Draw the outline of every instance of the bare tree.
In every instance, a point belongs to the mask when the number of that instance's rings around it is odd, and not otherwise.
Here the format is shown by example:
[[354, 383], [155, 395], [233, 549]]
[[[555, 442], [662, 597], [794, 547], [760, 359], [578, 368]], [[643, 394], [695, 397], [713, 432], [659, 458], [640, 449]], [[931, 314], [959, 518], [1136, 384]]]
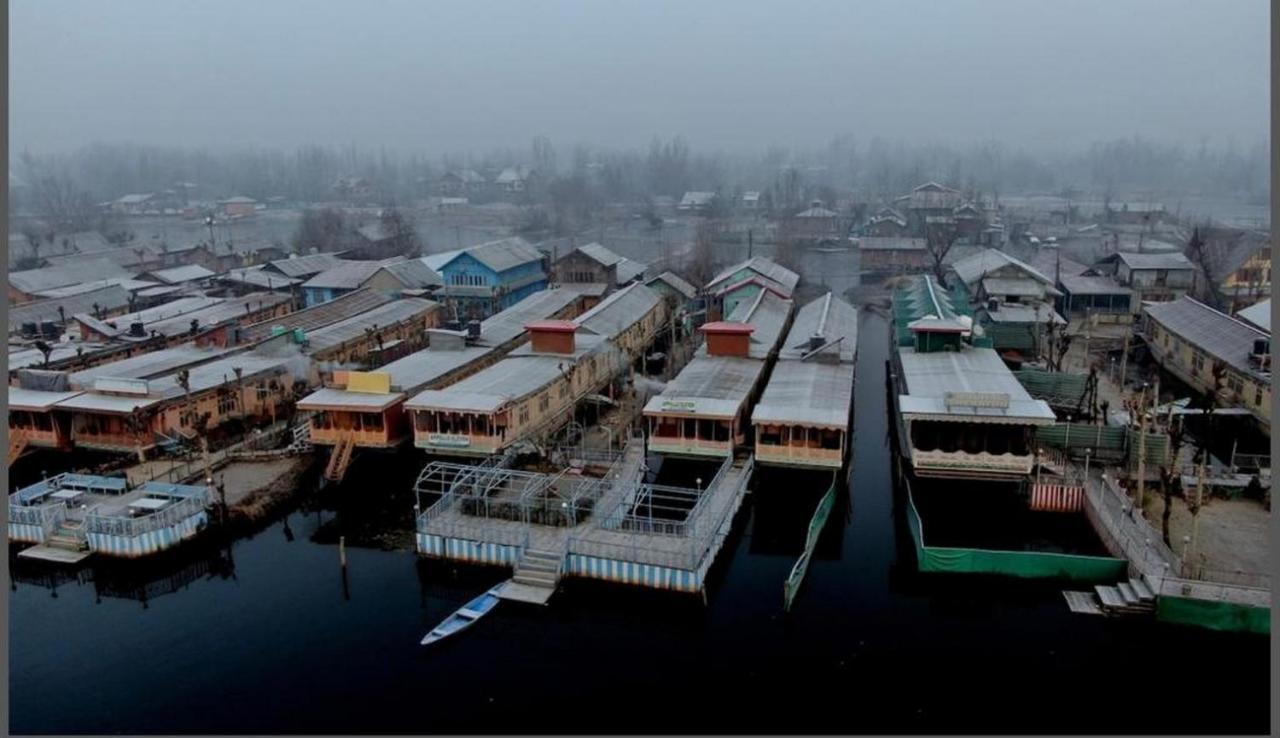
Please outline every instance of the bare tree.
[[688, 276], [696, 286], [701, 287], [705, 285], [715, 276], [716, 264], [714, 249], [714, 228], [711, 222], [703, 221], [698, 223], [695, 233], [695, 237], [686, 271]]
[[946, 270], [946, 259], [960, 235], [958, 231], [953, 225], [941, 223], [931, 223], [926, 225], [926, 249], [931, 259], [934, 275], [940, 283], [944, 281]]
[[397, 254], [412, 258], [419, 256], [423, 251], [423, 247], [412, 221], [398, 208], [392, 207], [384, 210], [380, 217], [380, 223], [384, 233], [392, 239], [392, 250]]

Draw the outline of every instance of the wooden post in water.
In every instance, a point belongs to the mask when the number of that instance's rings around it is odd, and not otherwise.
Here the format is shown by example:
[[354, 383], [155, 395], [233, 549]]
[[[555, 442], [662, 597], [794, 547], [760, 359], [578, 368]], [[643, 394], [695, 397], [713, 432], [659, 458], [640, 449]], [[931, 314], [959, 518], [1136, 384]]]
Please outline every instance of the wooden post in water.
[[345, 571], [347, 567], [347, 561], [345, 551], [345, 536], [340, 536], [339, 543], [340, 564], [342, 569]]

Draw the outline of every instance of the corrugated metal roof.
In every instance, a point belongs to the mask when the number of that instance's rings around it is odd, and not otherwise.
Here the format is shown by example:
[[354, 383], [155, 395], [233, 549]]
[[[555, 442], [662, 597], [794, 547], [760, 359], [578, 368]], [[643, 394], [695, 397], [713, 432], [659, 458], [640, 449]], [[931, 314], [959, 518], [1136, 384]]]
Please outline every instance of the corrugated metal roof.
[[1003, 323], [1046, 323], [1051, 321], [1056, 324], [1066, 324], [1066, 320], [1061, 317], [1052, 307], [1042, 304], [1038, 313], [1035, 305], [1018, 303], [1003, 303], [994, 311], [984, 308], [980, 311], [992, 322]]
[[1231, 317], [1187, 296], [1182, 296], [1173, 301], [1145, 304], [1142, 309], [1151, 319], [1200, 350], [1246, 374], [1256, 377], [1265, 376], [1269, 382], [1269, 374], [1264, 375], [1251, 365], [1248, 358], [1252, 352], [1254, 340], [1269, 338], [1269, 334], [1243, 321]]
[[551, 318], [582, 298], [575, 291], [561, 288], [538, 291], [482, 322], [479, 342], [484, 345], [497, 346], [523, 335], [525, 324], [534, 320]]
[[10, 410], [46, 411], [54, 405], [78, 395], [79, 391], [58, 392], [33, 390], [10, 386], [8, 386], [8, 401]]
[[[1044, 401], [1032, 399], [994, 349], [967, 347], [959, 352], [947, 351], [920, 353], [909, 347], [899, 347], [899, 356], [903, 370], [902, 385], [907, 394], [899, 397], [899, 408], [907, 415], [949, 416], [980, 421], [998, 419], [1052, 424], [1056, 417]], [[947, 406], [947, 393], [978, 393], [1008, 396], [1008, 408], [995, 408]]]
[[[678, 375], [666, 385], [662, 392], [649, 400], [643, 409], [646, 415], [674, 413], [720, 418], [732, 418], [738, 413], [764, 370], [765, 362], [748, 358], [700, 355], [692, 359]], [[680, 403], [693, 402], [694, 407], [686, 409], [671, 409], [670, 402]]]
[[407, 401], [406, 407], [417, 409], [432, 409], [486, 412], [492, 412], [511, 402], [516, 401], [547, 386], [565, 371], [573, 360], [563, 356], [529, 355], [508, 358], [445, 389], [425, 391]]
[[148, 334], [153, 330], [162, 335], [171, 336], [190, 331], [191, 320], [197, 320], [199, 329], [208, 328], [241, 318], [250, 312], [289, 302], [292, 298], [286, 294], [271, 292], [249, 293], [238, 298], [226, 298], [208, 307], [166, 320], [158, 321], [144, 326]]
[[1132, 290], [1109, 277], [1100, 276], [1068, 275], [1064, 273], [1060, 279], [1063, 288], [1072, 295], [1088, 295], [1111, 294], [1132, 295]]
[[793, 291], [799, 280], [798, 274], [763, 257], [754, 257], [724, 270], [714, 278], [707, 285], [709, 289], [718, 284], [728, 279], [738, 272], [744, 269], [749, 269], [766, 278], [784, 287], [787, 292]]
[[1031, 277], [1049, 286], [1053, 285], [1054, 281], [1034, 267], [1003, 252], [993, 248], [986, 248], [952, 264], [952, 268], [960, 279], [968, 285], [973, 286], [988, 274], [1003, 267], [1011, 265], [1026, 273]]
[[981, 280], [984, 289], [990, 295], [1001, 296], [1005, 295], [1035, 297], [1042, 297], [1046, 295], [1057, 295], [1057, 291], [1045, 284], [1034, 279], [1007, 278], [997, 277], [988, 277]]
[[349, 261], [330, 268], [312, 277], [301, 285], [305, 289], [317, 288], [324, 289], [357, 289], [385, 265], [375, 261]]
[[36, 294], [41, 297], [48, 298], [65, 298], [90, 292], [110, 286], [118, 286], [129, 292], [136, 292], [158, 286], [156, 282], [140, 280], [124, 277], [116, 277], [97, 281], [81, 283], [42, 291]]
[[266, 267], [292, 278], [305, 279], [347, 262], [336, 253], [317, 253], [272, 261], [268, 263]]
[[277, 325], [288, 331], [300, 328], [306, 331], [313, 331], [393, 301], [394, 297], [369, 289], [360, 289], [340, 296], [331, 301], [293, 312], [281, 317], [259, 322], [243, 328], [241, 334], [248, 341], [258, 341], [269, 337]]
[[1271, 300], [1267, 299], [1256, 304], [1238, 311], [1237, 317], [1242, 320], [1269, 333], [1270, 333], [1271, 317]]
[[465, 249], [467, 253], [495, 272], [501, 272], [527, 263], [541, 261], [542, 254], [524, 239], [519, 237], [512, 237], [484, 243]]
[[927, 248], [924, 239], [918, 238], [885, 236], [887, 237], [863, 236], [858, 238], [858, 248], [862, 251], [923, 251]]
[[1190, 262], [1184, 254], [1178, 252], [1142, 253], [1120, 252], [1109, 258], [1117, 259], [1132, 269], [1146, 270], [1155, 269], [1188, 270], [1194, 269], [1194, 265]]
[[133, 275], [112, 260], [103, 258], [74, 261], [62, 265], [9, 273], [9, 284], [20, 291], [29, 294], [69, 285], [97, 281], [114, 276], [127, 277]]
[[364, 335], [366, 328], [381, 328], [424, 315], [438, 307], [439, 303], [420, 298], [404, 298], [387, 303], [319, 329], [308, 333], [309, 352], [316, 352], [337, 346]]
[[112, 285], [67, 297], [47, 300], [11, 306], [9, 310], [9, 331], [20, 331], [22, 323], [61, 319], [57, 308], [62, 307], [64, 314], [69, 317], [84, 312], [91, 312], [95, 304], [105, 311], [111, 311], [128, 305], [129, 295], [128, 291], [121, 287]]
[[175, 284], [206, 279], [213, 277], [215, 273], [196, 263], [148, 272], [145, 276], [149, 276], [168, 284]]
[[856, 355], [857, 341], [858, 311], [849, 304], [830, 292], [809, 302], [798, 311], [779, 353], [779, 358], [783, 360], [796, 360], [809, 353], [810, 337], [820, 335], [829, 343], [839, 340], [838, 354], [841, 362], [851, 362]]
[[617, 266], [616, 271], [617, 284], [626, 284], [635, 280], [642, 278], [647, 269], [647, 265], [636, 261], [624, 258]]
[[149, 334], [150, 326], [154, 323], [193, 313], [222, 303], [225, 299], [202, 296], [194, 296], [178, 299], [142, 310], [109, 319], [105, 321], [98, 321], [89, 313], [76, 314], [75, 319], [109, 335], [119, 336], [127, 333], [132, 323], [141, 322]]
[[697, 295], [697, 289], [691, 284], [673, 272], [669, 271], [665, 271], [660, 274], [647, 280], [646, 284], [652, 285], [655, 281], [660, 281], [665, 283], [690, 300], [694, 299]]
[[404, 392], [379, 393], [357, 392], [334, 388], [322, 388], [299, 400], [296, 406], [302, 410], [318, 410], [330, 408], [347, 408], [366, 412], [379, 411], [386, 409], [404, 396]]
[[594, 242], [578, 247], [576, 250], [591, 258], [604, 266], [611, 266], [624, 260], [624, 258], [600, 244], [596, 242]]
[[575, 323], [596, 334], [611, 339], [616, 338], [619, 334], [639, 321], [662, 302], [662, 297], [646, 286], [639, 283], [634, 283], [607, 297], [595, 306], [575, 319]]
[[69, 381], [73, 387], [90, 388], [99, 377], [121, 377], [137, 379], [149, 379], [195, 365], [214, 361], [231, 353], [235, 349], [225, 348], [200, 348], [188, 343], [170, 348], [138, 355], [74, 372], [69, 375]]
[[427, 266], [437, 272], [446, 264], [461, 253], [463, 249], [454, 249], [423, 256], [418, 259]]
[[413, 259], [386, 265], [382, 267], [404, 284], [406, 289], [421, 289], [429, 287], [442, 285], [443, 281], [437, 272], [418, 259]]
[[852, 363], [833, 364], [817, 362], [779, 361], [759, 402], [752, 413], [752, 423], [791, 423], [847, 429], [849, 423], [855, 367]]
[[236, 283], [273, 290], [278, 289], [286, 289], [292, 285], [301, 283], [301, 280], [291, 278], [275, 272], [266, 271], [264, 265], [235, 269], [217, 277], [220, 281]]
[[[768, 290], [762, 290], [753, 301], [739, 303], [726, 322], [747, 323], [755, 328], [750, 337], [749, 352], [752, 359], [763, 359], [777, 347], [793, 306], [792, 301], [783, 299]], [[700, 356], [706, 354], [707, 347], [705, 343], [697, 349]]]

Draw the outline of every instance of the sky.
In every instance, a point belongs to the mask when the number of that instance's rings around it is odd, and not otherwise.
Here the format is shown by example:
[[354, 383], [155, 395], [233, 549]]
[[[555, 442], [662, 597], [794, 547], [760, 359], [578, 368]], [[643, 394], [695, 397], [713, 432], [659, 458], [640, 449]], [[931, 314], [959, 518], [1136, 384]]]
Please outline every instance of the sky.
[[96, 141], [215, 148], [351, 143], [438, 153], [526, 147], [534, 135], [547, 135], [558, 147], [577, 143], [613, 147], [643, 147], [654, 137], [682, 135], [697, 149], [744, 151], [771, 145], [818, 146], [835, 136], [949, 143], [995, 140], [1035, 149], [1086, 146], [1093, 141], [1132, 136], [1181, 143], [1266, 141], [1269, 131], [1269, 5], [1263, 0], [932, 0], [846, 0], [841, 2], [474, 0], [445, 2], [385, 0], [182, 0], [10, 0], [10, 151], [58, 152]]

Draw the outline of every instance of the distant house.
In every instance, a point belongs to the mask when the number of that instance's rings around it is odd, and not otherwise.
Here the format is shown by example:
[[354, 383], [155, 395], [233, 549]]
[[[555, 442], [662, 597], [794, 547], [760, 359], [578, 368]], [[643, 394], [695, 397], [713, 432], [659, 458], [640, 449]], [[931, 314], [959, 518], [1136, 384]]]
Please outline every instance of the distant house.
[[741, 206], [744, 210], [751, 211], [757, 211], [760, 207], [761, 193], [757, 191], [747, 191], [743, 193], [741, 200]]
[[112, 202], [109, 208], [114, 212], [122, 214], [133, 215], [142, 214], [151, 208], [155, 195], [151, 193], [138, 193], [125, 195]]
[[955, 209], [964, 203], [964, 197], [959, 191], [934, 182], [928, 182], [914, 188], [911, 193], [895, 199], [896, 210], [906, 214], [907, 224], [913, 235], [924, 236], [929, 223], [954, 224]]
[[1104, 211], [1104, 216], [1108, 222], [1112, 223], [1145, 225], [1162, 222], [1168, 215], [1162, 203], [1148, 202], [1120, 202], [1106, 204]]
[[902, 214], [890, 207], [883, 207], [871, 217], [868, 222], [860, 231], [866, 236], [875, 237], [898, 237], [907, 236], [909, 229], [906, 217]]
[[821, 243], [843, 241], [848, 233], [850, 222], [847, 217], [842, 217], [837, 213], [822, 206], [821, 201], [814, 200], [808, 209], [802, 211], [787, 219], [783, 229], [790, 237], [804, 242]]
[[552, 266], [552, 279], [559, 284], [604, 284], [607, 290], [613, 290], [642, 278], [646, 267], [642, 264], [628, 259], [615, 253], [598, 243], [590, 243], [573, 250], [557, 260]]
[[982, 325], [994, 348], [1007, 358], [1018, 361], [1028, 357], [1033, 358], [1043, 343], [1042, 334], [1047, 326], [1065, 324], [1066, 320], [1056, 312], [1055, 303], [1062, 293], [1055, 287], [1053, 279], [1034, 267], [999, 250], [987, 248], [952, 264], [948, 281], [957, 296], [966, 296], [974, 307], [978, 322]]
[[469, 204], [469, 199], [466, 197], [441, 197], [436, 207], [437, 211], [443, 213], [464, 210]]
[[548, 282], [544, 257], [539, 251], [522, 238], [512, 237], [482, 244], [454, 252], [446, 261], [434, 260], [445, 284], [440, 293], [461, 317], [468, 319], [483, 319], [512, 305], [535, 292], [546, 289]]
[[471, 169], [450, 170], [442, 175], [436, 183], [436, 194], [443, 196], [463, 196], [479, 193], [485, 189], [487, 182], [483, 176]]
[[1102, 276], [1113, 276], [1120, 285], [1130, 288], [1134, 294], [1131, 309], [1135, 315], [1139, 313], [1143, 302], [1162, 302], [1171, 301], [1187, 294], [1195, 292], [1198, 280], [1196, 267], [1181, 252], [1158, 253], [1137, 253], [1121, 252], [1102, 258], [1091, 267], [1090, 272]]
[[859, 268], [864, 273], [889, 275], [900, 274], [922, 273], [932, 268], [932, 263], [924, 239], [898, 236], [864, 236], [856, 239], [856, 249], [859, 255]]
[[251, 198], [243, 196], [236, 196], [220, 201], [220, 205], [225, 216], [231, 218], [236, 218], [249, 216], [255, 214], [257, 207], [257, 201]]
[[754, 257], [724, 270], [707, 284], [706, 289], [720, 306], [720, 315], [725, 316], [731, 315], [740, 303], [753, 301], [762, 291], [772, 292], [782, 299], [789, 300], [799, 280], [798, 274], [763, 257]]
[[684, 195], [677, 207], [678, 211], [699, 213], [705, 211], [710, 208], [716, 196], [716, 192], [694, 191], [684, 192]]
[[531, 171], [522, 165], [503, 169], [493, 181], [500, 191], [507, 194], [513, 194], [525, 192], [528, 188]]

